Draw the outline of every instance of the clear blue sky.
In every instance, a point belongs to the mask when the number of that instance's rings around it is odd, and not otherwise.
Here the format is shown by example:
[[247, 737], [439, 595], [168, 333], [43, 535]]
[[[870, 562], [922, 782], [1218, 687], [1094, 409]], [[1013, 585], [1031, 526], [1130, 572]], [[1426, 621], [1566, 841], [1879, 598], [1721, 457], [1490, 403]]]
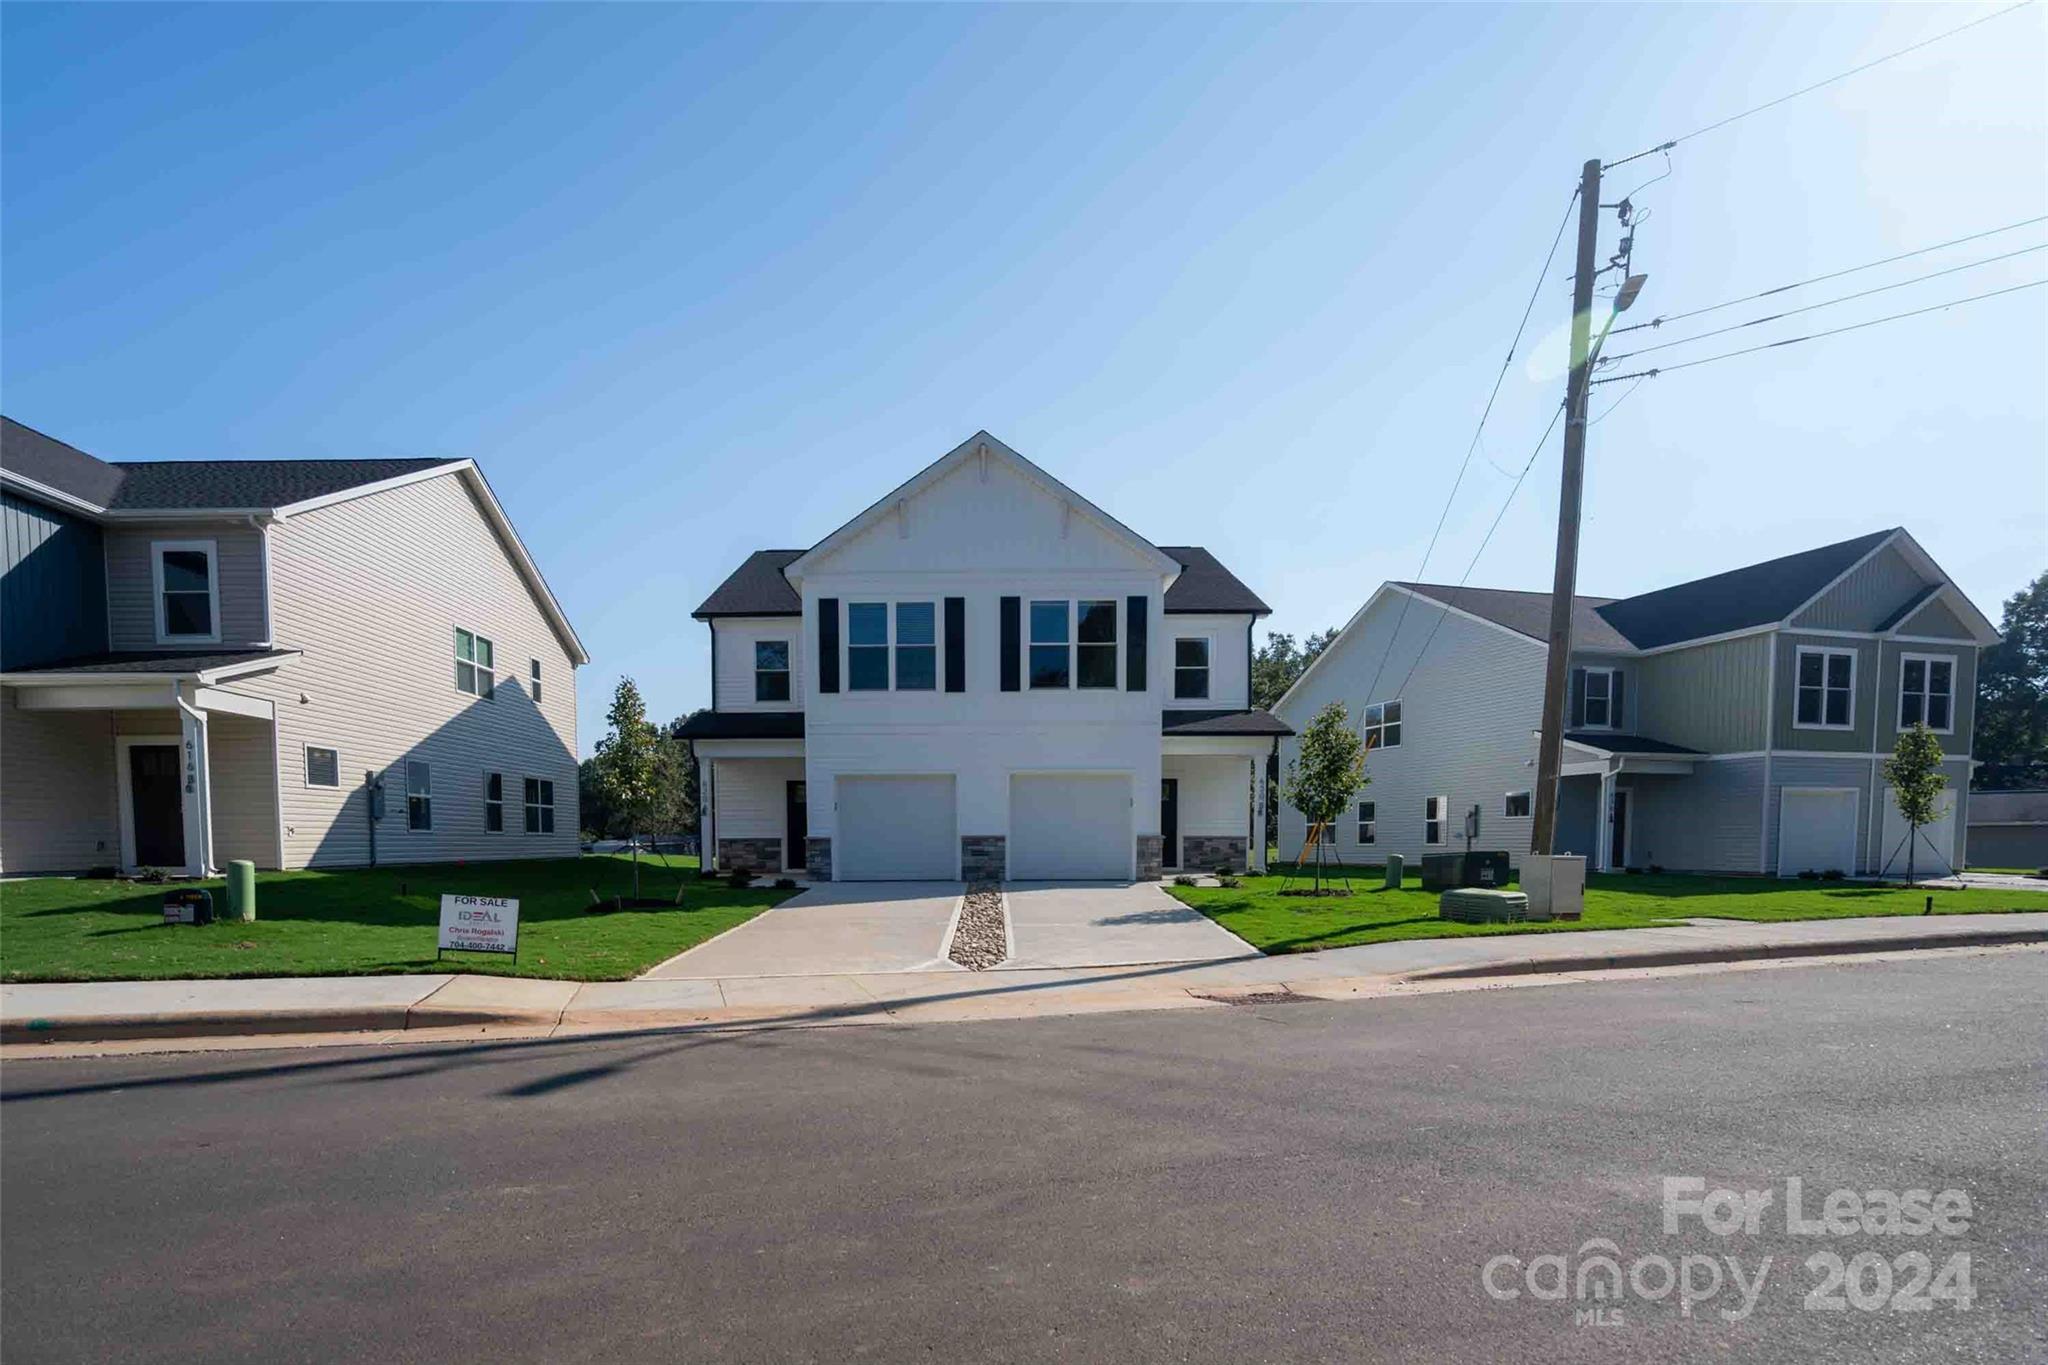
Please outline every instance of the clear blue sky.
[[[1383, 578], [1411, 576], [1583, 159], [1621, 156], [1953, 25], [1990, 7], [942, 7], [6, 6], [0, 380], [7, 413], [105, 457], [472, 456], [485, 468], [595, 656], [580, 683], [586, 752], [618, 675], [635, 675], [661, 718], [706, 702], [707, 640], [688, 612], [752, 547], [807, 545], [978, 427], [990, 430], [1156, 541], [1206, 543], [1277, 607], [1271, 626], [1299, 633], [1341, 622]], [[2002, 600], [2048, 563], [2048, 289], [1652, 380], [1592, 431], [1582, 589], [1618, 595], [1903, 522], [1995, 620]], [[1687, 308], [2048, 212], [2048, 26], [2038, 6], [1686, 144], [1645, 202], [1636, 263], [1651, 276], [1636, 317]], [[1457, 581], [1558, 397], [1567, 286], [1556, 270], [1426, 577]], [[1559, 458], [1554, 435], [1471, 581], [1547, 588]], [[1830, 326], [2048, 274], [2045, 252], [1818, 312], [1802, 322]], [[2040, 227], [1786, 299], [1795, 303], [2048, 239]], [[1656, 157], [1616, 172], [1616, 192], [1662, 171]]]

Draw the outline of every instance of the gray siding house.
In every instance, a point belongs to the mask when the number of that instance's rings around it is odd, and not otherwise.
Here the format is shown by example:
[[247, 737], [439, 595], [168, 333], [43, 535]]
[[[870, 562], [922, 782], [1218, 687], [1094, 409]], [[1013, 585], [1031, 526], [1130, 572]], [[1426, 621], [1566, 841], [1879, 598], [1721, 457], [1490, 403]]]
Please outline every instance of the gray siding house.
[[[1630, 867], [1775, 875], [1812, 871], [1891, 873], [1905, 869], [1907, 832], [1892, 808], [1880, 768], [1902, 728], [1923, 719], [1942, 741], [1950, 787], [1941, 821], [1922, 830], [1916, 867], [1941, 874], [1963, 864], [1978, 649], [1997, 641], [1996, 631], [1906, 531], [1894, 528], [1626, 599], [1580, 597], [1574, 604], [1569, 712], [1559, 800], [1558, 851], [1584, 854], [1594, 870]], [[1390, 581], [1374, 594], [1274, 709], [1295, 730], [1331, 701], [1342, 701], [1371, 746], [1367, 785], [1351, 815], [1325, 837], [1350, 861], [1462, 849], [1465, 813], [1479, 808], [1478, 849], [1527, 853], [1550, 594]], [[1307, 834], [1301, 815], [1281, 803], [1282, 856], [1301, 851]], [[1282, 740], [1282, 768], [1295, 750]]]
[[[577, 841], [575, 670], [588, 656], [474, 462], [430, 460], [105, 462], [11, 420], [0, 419], [4, 621], [0, 665], [0, 868], [9, 873], [162, 867], [199, 875], [235, 858], [274, 868], [573, 855]], [[371, 789], [381, 787], [383, 816], [373, 821]]]

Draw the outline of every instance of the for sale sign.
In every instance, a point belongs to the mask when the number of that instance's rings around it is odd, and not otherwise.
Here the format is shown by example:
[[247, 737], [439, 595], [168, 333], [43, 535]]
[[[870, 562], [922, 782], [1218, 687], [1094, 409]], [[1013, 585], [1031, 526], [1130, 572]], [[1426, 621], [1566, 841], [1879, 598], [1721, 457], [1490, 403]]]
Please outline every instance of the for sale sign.
[[444, 894], [441, 899], [438, 947], [442, 950], [493, 952], [516, 955], [519, 917], [519, 901], [512, 899]]

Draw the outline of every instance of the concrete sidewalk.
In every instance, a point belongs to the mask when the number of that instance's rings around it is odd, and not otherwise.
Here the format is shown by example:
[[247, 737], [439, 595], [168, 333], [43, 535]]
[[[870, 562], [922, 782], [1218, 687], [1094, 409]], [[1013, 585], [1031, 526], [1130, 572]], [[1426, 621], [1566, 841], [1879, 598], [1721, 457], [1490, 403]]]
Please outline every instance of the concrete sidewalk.
[[[1762, 924], [1701, 919], [1664, 929], [1535, 933], [1406, 941], [1275, 957], [979, 973], [859, 972], [770, 977], [697, 977], [590, 983], [466, 975], [0, 985], [0, 1041], [9, 1045], [175, 1038], [346, 1034], [349, 1042], [472, 1036], [481, 1028], [544, 1036], [657, 1028], [833, 1024], [1010, 1018], [1113, 1011], [1218, 1007], [1273, 998], [1351, 999], [1512, 979], [1557, 978], [1604, 971], [2048, 942], [2048, 912], [1826, 920]], [[34, 1055], [34, 1046], [9, 1046], [7, 1056]]]

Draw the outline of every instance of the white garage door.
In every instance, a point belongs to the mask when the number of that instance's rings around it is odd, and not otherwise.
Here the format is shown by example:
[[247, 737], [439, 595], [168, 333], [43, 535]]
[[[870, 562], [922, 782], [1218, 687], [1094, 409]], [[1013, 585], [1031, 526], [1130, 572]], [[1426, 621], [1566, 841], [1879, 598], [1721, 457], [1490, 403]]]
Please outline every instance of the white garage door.
[[958, 873], [954, 778], [948, 775], [905, 777], [839, 777], [836, 782], [836, 834], [833, 847], [836, 878], [855, 881], [898, 880], [953, 880]]
[[1838, 870], [1847, 873], [1855, 872], [1859, 793], [1852, 789], [1786, 788], [1782, 790], [1778, 850], [1778, 876], [1787, 877], [1806, 871]]
[[[1955, 791], [1947, 790], [1937, 798], [1938, 815], [1935, 822], [1920, 827], [1914, 850], [1913, 869], [1915, 877], [1952, 875], [1955, 844]], [[1899, 814], [1888, 785], [1883, 790], [1884, 810], [1882, 844], [1879, 854], [1884, 860], [1882, 875], [1903, 877], [1908, 869], [1907, 838], [1910, 827]]]
[[1128, 774], [1105, 775], [1014, 775], [1011, 782], [1011, 817], [1008, 845], [1010, 877], [1021, 880], [1130, 880], [1134, 855], [1131, 797], [1132, 781]]

